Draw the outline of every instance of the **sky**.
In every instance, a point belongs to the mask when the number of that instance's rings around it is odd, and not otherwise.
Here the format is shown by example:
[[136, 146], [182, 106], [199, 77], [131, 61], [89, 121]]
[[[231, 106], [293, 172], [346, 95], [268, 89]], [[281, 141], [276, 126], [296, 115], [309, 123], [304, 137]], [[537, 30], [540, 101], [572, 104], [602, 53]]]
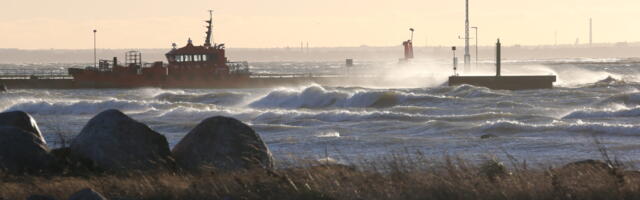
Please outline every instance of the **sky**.
[[[463, 45], [463, 41], [457, 38], [464, 35], [464, 0], [241, 0], [182, 0], [178, 1], [149, 0], [3, 0], [0, 9], [0, 48], [41, 49], [93, 49], [93, 29], [97, 29], [97, 48], [170, 48], [174, 42], [182, 47], [190, 37], [197, 45], [204, 42], [204, 22], [208, 17], [208, 9], [214, 10], [214, 42], [224, 44], [229, 48], [264, 48], [299, 47], [301, 42], [314, 47], [377, 46], [395, 46], [410, 38], [409, 28], [415, 28], [414, 46], [440, 46]], [[589, 41], [588, 20], [593, 17], [594, 43], [603, 43], [640, 41], [640, 0], [470, 0], [470, 18], [472, 26], [478, 26], [479, 45], [492, 45], [499, 36], [505, 45], [543, 45], [558, 44], [574, 44], [578, 38], [581, 44]]]

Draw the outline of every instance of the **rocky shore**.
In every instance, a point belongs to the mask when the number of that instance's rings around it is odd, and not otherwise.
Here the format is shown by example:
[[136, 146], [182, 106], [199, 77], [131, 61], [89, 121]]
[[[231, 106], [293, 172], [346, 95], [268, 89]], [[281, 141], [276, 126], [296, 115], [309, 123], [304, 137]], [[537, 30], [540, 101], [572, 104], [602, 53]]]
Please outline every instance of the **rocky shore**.
[[[218, 172], [226, 172], [259, 168], [272, 169], [275, 165], [270, 151], [257, 133], [250, 127], [236, 119], [218, 116], [205, 119], [192, 130], [171, 150], [165, 137], [151, 129], [146, 125], [135, 120], [118, 110], [106, 110], [93, 117], [73, 139], [69, 147], [54, 149], [49, 148], [34, 118], [27, 113], [20, 111], [0, 113], [0, 172], [13, 175], [42, 175], [97, 174], [125, 174], [133, 172], [150, 171], [175, 173], [180, 172], [200, 172], [204, 170], [210, 170]], [[89, 196], [102, 196], [89, 188], [74, 195], [68, 199], [97, 199]]]
[[460, 159], [446, 157], [441, 163], [419, 155], [404, 157], [393, 156], [378, 162], [364, 161], [356, 167], [327, 162], [315, 162], [299, 167], [275, 168], [274, 160], [267, 146], [252, 128], [236, 119], [218, 116], [205, 119], [187, 133], [174, 148], [170, 149], [165, 137], [143, 124], [117, 110], [106, 110], [93, 117], [73, 139], [68, 147], [50, 149], [37, 124], [36, 120], [27, 113], [19, 111], [0, 113], [0, 199], [52, 200], [56, 199], [85, 200], [117, 199], [122, 200], [147, 199], [223, 199], [227, 200], [246, 199], [636, 199], [640, 198], [640, 173], [618, 161], [611, 160], [603, 148], [603, 161], [585, 160], [558, 167], [540, 168], [530, 168], [525, 161], [512, 160], [509, 168], [501, 162], [490, 159], [480, 164], [470, 164]]

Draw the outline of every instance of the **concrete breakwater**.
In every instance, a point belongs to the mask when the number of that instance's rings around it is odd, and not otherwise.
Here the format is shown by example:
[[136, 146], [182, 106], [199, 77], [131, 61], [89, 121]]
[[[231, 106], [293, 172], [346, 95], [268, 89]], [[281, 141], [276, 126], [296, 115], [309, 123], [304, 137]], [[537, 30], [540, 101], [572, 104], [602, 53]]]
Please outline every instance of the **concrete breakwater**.
[[52, 174], [98, 172], [117, 172], [159, 170], [180, 171], [199, 171], [203, 169], [211, 169], [225, 171], [256, 168], [273, 168], [274, 162], [269, 150], [260, 137], [252, 128], [236, 119], [218, 116], [205, 119], [187, 134], [174, 149], [170, 150], [166, 138], [146, 125], [131, 118], [118, 110], [106, 110], [93, 117], [84, 127], [71, 142], [69, 146], [56, 149], [49, 149], [47, 142], [42, 135], [35, 119], [27, 113], [20, 111], [0, 113], [0, 169], [6, 173], [13, 174]]

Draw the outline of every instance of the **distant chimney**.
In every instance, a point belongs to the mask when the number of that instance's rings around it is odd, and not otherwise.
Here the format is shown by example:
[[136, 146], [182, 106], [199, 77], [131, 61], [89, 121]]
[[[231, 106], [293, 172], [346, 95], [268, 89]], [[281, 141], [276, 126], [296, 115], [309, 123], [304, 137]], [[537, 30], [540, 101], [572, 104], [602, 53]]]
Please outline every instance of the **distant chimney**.
[[500, 39], [498, 39], [496, 45], [496, 76], [501, 76], [501, 46]]

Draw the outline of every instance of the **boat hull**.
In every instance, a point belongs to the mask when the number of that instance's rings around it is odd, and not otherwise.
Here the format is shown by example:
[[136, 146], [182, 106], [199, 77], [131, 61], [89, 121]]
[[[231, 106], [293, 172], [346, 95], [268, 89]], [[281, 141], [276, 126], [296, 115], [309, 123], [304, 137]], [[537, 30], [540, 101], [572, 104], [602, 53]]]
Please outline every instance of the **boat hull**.
[[10, 89], [98, 89], [117, 88], [121, 89], [136, 88], [173, 88], [188, 89], [192, 88], [213, 89], [257, 88], [269, 88], [276, 87], [297, 86], [313, 84], [317, 84], [329, 86], [362, 85], [366, 85], [387, 84], [376, 77], [323, 77], [301, 76], [279, 77], [265, 77], [231, 76], [223, 79], [216, 79], [197, 81], [185, 81], [173, 80], [150, 82], [136, 80], [138, 81], [93, 80], [55, 79], [0, 79], [0, 83], [4, 84]]

